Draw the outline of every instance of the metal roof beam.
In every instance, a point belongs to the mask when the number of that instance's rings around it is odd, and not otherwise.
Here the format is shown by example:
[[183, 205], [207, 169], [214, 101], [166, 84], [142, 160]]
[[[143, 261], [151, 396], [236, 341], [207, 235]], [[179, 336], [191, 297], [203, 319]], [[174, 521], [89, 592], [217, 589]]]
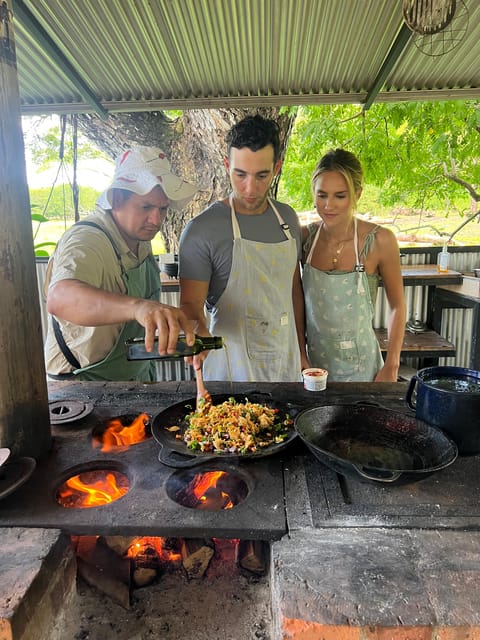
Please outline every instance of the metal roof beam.
[[79, 93], [87, 104], [91, 105], [93, 109], [100, 117], [105, 118], [108, 116], [108, 112], [102, 105], [75, 69], [48, 34], [25, 5], [22, 0], [13, 0], [12, 5], [14, 10], [14, 14], [22, 23], [39, 45], [52, 59], [69, 78], [75, 85]]
[[363, 110], [366, 111], [371, 107], [377, 95], [380, 91], [384, 84], [386, 79], [397, 63], [412, 36], [412, 31], [403, 23], [400, 31], [395, 41], [389, 51], [382, 66], [379, 71], [375, 79], [371, 88], [367, 94], [366, 99], [363, 104]]

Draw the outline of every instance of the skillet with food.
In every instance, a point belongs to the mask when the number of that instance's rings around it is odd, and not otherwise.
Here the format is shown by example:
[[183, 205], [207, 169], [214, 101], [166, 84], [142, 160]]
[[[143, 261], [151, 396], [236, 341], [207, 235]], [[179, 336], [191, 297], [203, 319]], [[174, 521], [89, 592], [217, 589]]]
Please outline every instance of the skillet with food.
[[257, 447], [256, 450], [223, 450], [217, 451], [207, 450], [203, 451], [197, 446], [192, 449], [187, 444], [184, 440], [185, 433], [190, 425], [188, 416], [194, 412], [196, 407], [196, 398], [189, 399], [171, 406], [157, 414], [152, 422], [152, 435], [160, 446], [159, 461], [166, 465], [177, 468], [186, 468], [195, 466], [211, 460], [254, 459], [273, 455], [286, 448], [293, 440], [297, 434], [294, 427], [293, 416], [299, 411], [293, 406], [279, 402], [266, 395], [253, 392], [248, 394], [221, 394], [212, 396], [212, 405], [216, 406], [233, 399], [233, 403], [256, 403], [275, 410], [275, 425], [282, 425], [279, 429], [271, 433], [271, 444]]

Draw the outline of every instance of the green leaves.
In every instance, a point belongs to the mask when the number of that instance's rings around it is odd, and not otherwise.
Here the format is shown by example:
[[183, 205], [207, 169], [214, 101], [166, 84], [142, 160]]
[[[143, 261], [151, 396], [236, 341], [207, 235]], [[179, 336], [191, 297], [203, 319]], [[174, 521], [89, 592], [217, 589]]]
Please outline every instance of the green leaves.
[[331, 148], [344, 147], [355, 153], [360, 159], [364, 168], [367, 188], [362, 196], [362, 210], [365, 210], [369, 190], [375, 194], [377, 205], [390, 207], [401, 206], [416, 208], [440, 208], [448, 212], [453, 203], [460, 210], [468, 206], [469, 194], [445, 175], [445, 168], [480, 191], [480, 164], [478, 160], [478, 149], [480, 138], [480, 101], [432, 101], [431, 102], [377, 103], [364, 113], [359, 105], [329, 105], [300, 107], [290, 140], [278, 195], [300, 211], [314, 208], [309, 180], [315, 164], [322, 155]]
[[43, 242], [34, 245], [35, 256], [38, 257], [49, 257], [52, 253], [47, 251], [46, 250], [42, 248], [47, 246], [52, 249], [56, 248], [56, 243], [54, 242]]
[[32, 213], [31, 215], [32, 221], [40, 223], [49, 221], [47, 220], [49, 219], [41, 214]]

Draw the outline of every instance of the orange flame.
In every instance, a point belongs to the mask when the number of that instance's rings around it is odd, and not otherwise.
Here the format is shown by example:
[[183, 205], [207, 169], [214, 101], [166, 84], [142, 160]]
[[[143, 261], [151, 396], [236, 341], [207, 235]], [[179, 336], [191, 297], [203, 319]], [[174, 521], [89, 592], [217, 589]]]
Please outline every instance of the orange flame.
[[[114, 471], [97, 471], [86, 474], [73, 476], [67, 480], [57, 492], [57, 500], [62, 506], [67, 507], [86, 508], [98, 506], [110, 503], [118, 499], [127, 493], [129, 487], [128, 480], [124, 475]], [[88, 481], [91, 475], [93, 479], [92, 483]], [[119, 481], [122, 481], [123, 486], [119, 486]], [[85, 475], [90, 476], [85, 479]]]
[[146, 439], [146, 425], [150, 419], [146, 413], [142, 413], [134, 419], [132, 423], [125, 426], [119, 418], [114, 418], [108, 421], [105, 431], [99, 436], [96, 436], [93, 443], [95, 447], [101, 446], [101, 452], [109, 452], [115, 449], [127, 449], [131, 444], [136, 444]]
[[211, 501], [220, 502], [219, 509], [229, 509], [235, 506], [228, 494], [217, 487], [218, 480], [227, 475], [224, 471], [211, 471], [195, 475], [189, 486], [189, 489], [199, 502], [198, 508], [209, 508]]
[[136, 539], [128, 549], [126, 555], [130, 558], [134, 559], [140, 555], [145, 555], [145, 550], [153, 549], [160, 560], [176, 564], [181, 562], [182, 557], [180, 553], [166, 547], [165, 543], [166, 539], [161, 537], [142, 537]]

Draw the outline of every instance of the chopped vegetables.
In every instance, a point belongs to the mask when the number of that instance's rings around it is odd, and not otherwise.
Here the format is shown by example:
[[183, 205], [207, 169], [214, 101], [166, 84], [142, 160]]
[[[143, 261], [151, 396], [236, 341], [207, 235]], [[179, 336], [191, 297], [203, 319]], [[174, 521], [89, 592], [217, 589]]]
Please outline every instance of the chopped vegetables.
[[186, 416], [188, 426], [182, 435], [178, 434], [176, 438], [184, 440], [188, 448], [194, 451], [240, 454], [252, 453], [274, 444], [281, 443], [288, 437], [293, 420], [287, 415], [280, 417], [278, 409], [268, 407], [262, 404], [249, 402], [247, 398], [244, 402], [237, 402], [234, 398], [230, 398], [221, 404], [206, 407], [200, 406], [198, 410], [192, 412]]

